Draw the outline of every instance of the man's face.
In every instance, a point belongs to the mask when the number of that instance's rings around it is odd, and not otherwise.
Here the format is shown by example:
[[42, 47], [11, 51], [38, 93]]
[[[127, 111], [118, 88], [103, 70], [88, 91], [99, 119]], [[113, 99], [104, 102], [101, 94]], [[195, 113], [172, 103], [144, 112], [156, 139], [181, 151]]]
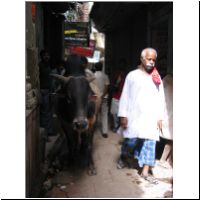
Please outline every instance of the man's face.
[[156, 53], [153, 51], [149, 51], [151, 50], [147, 51], [145, 56], [142, 58], [141, 59], [142, 64], [145, 70], [149, 73], [151, 73], [155, 65], [156, 59]]
[[44, 61], [48, 62], [50, 58], [49, 54], [47, 53], [46, 52], [43, 56]]

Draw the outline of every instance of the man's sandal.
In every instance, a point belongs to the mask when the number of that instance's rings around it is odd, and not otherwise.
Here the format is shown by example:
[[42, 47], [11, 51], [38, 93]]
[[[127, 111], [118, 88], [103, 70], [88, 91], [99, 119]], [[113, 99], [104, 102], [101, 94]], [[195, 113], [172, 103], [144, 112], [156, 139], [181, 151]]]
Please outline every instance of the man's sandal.
[[152, 176], [150, 175], [142, 175], [141, 173], [141, 177], [145, 180], [152, 184], [156, 184], [154, 185], [158, 184], [158, 180]]
[[123, 160], [119, 159], [117, 163], [117, 169], [121, 169], [126, 167], [126, 164]]

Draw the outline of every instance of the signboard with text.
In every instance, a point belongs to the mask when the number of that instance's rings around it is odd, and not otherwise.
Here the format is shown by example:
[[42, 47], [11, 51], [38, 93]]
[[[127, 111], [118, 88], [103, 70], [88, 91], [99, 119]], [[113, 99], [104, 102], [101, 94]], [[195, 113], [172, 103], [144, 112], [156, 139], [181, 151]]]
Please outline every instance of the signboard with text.
[[89, 42], [90, 28], [90, 24], [87, 22], [68, 22], [66, 21], [64, 25], [64, 43], [65, 47], [72, 47], [76, 46], [83, 47], [89, 47]]

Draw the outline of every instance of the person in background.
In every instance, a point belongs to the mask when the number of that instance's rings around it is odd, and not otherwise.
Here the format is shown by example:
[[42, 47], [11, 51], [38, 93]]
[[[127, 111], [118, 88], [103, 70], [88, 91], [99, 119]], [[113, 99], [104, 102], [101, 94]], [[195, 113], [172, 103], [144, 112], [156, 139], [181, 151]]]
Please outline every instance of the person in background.
[[89, 78], [91, 78], [95, 80], [96, 79], [94, 74], [88, 67], [88, 61], [86, 57], [84, 56], [82, 56], [81, 59], [83, 63], [83, 67], [85, 71], [86, 76]]
[[141, 169], [141, 177], [153, 184], [157, 184], [158, 182], [150, 173], [150, 169], [155, 166], [155, 159], [156, 141], [159, 141], [159, 134], [162, 129], [162, 123], [164, 112], [164, 95], [163, 86], [161, 78], [156, 69], [155, 64], [157, 57], [157, 53], [155, 49], [151, 48], [146, 48], [141, 52], [141, 56], [140, 58], [141, 62], [137, 69], [132, 71], [127, 75], [120, 100], [118, 116], [120, 117], [120, 127], [118, 131], [124, 138], [123, 144], [122, 145], [120, 158], [117, 165], [118, 169], [125, 167], [125, 158], [128, 154], [137, 159], [138, 160], [138, 164]]
[[164, 148], [159, 164], [165, 167], [170, 168], [173, 166], [173, 78], [172, 73], [167, 73], [167, 75], [162, 79], [164, 88], [165, 97], [164, 112], [164, 116], [162, 130], [160, 137], [164, 138], [167, 141], [164, 147]]
[[89, 84], [91, 89], [94, 94], [96, 98], [95, 100], [96, 104], [96, 112], [97, 114], [100, 108], [101, 102], [101, 94], [99, 89], [97, 85], [95, 74], [88, 68], [88, 61], [86, 57], [82, 56], [81, 59], [83, 63], [83, 67], [85, 71], [86, 77], [92, 80]]
[[113, 118], [113, 132], [116, 132], [119, 127], [119, 119], [117, 115], [118, 114], [119, 102], [119, 101], [122, 91], [125, 79], [125, 70], [124, 72], [126, 65], [126, 61], [122, 59], [119, 62], [119, 67], [115, 75], [114, 79], [112, 83], [112, 96], [110, 112], [112, 114]]
[[99, 62], [95, 64], [96, 72], [95, 71], [96, 82], [98, 87], [100, 91], [101, 103], [100, 111], [99, 115], [101, 116], [102, 132], [102, 136], [105, 138], [109, 137], [108, 136], [108, 87], [110, 83], [108, 76], [102, 71], [103, 67], [103, 66], [101, 62]]
[[53, 126], [53, 116], [51, 104], [50, 99], [50, 94], [52, 91], [53, 90], [52, 79], [50, 75], [52, 71], [52, 67], [49, 52], [46, 50], [42, 50], [40, 53], [41, 60], [39, 63], [39, 69], [40, 89], [41, 96], [40, 115], [40, 126], [44, 128], [46, 128], [45, 129], [47, 133], [47, 140], [49, 135], [50, 136], [54, 135]]
[[[60, 60], [57, 64], [56, 66], [57, 67], [52, 70], [52, 74], [54, 74], [63, 75], [64, 77], [65, 72], [66, 72], [64, 60]], [[57, 92], [55, 91], [59, 90], [60, 86], [60, 82], [58, 80], [54, 79], [52, 81], [53, 87], [53, 91]]]

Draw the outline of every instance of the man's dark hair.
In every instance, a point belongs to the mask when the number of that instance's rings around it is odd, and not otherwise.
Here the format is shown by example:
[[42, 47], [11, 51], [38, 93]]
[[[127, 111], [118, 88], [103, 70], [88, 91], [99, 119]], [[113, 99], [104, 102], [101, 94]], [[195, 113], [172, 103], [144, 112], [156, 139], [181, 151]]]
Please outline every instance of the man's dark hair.
[[41, 59], [47, 52], [49, 54], [48, 50], [44, 49], [40, 51], [40, 55]]
[[66, 71], [69, 71], [70, 75], [83, 75], [85, 74], [83, 66], [83, 62], [81, 56], [73, 54], [71, 55], [69, 55], [67, 60], [66, 65], [68, 70]]
[[85, 56], [81, 56], [81, 61], [82, 59], [83, 64], [88, 64], [88, 60], [87, 59]]
[[103, 66], [101, 62], [99, 62], [95, 64], [95, 67], [96, 71], [102, 71]]

